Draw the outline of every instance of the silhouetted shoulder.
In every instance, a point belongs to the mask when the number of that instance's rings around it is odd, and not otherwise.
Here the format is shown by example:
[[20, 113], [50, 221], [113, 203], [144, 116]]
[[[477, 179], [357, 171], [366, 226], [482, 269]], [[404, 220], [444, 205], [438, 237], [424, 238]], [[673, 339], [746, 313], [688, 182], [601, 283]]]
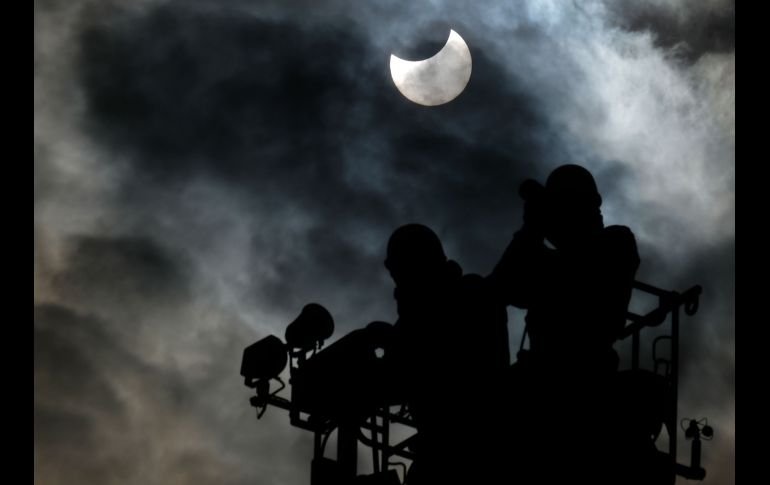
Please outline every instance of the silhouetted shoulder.
[[639, 256], [635, 237], [632, 231], [628, 227], [619, 225], [605, 227], [602, 233], [602, 243], [604, 252], [613, 254], [622, 257], [630, 262], [637, 267], [639, 263]]
[[473, 274], [458, 274], [454, 271], [449, 272], [452, 283], [449, 288], [448, 296], [452, 306], [467, 304], [468, 300], [476, 300], [483, 292], [483, 287], [484, 281], [480, 276]]
[[472, 274], [463, 274], [461, 281], [461, 288], [466, 295], [478, 297], [481, 296], [492, 297], [489, 293], [491, 288], [490, 283], [487, 279], [477, 274], [470, 273]]
[[613, 225], [614, 226], [609, 226], [603, 229], [602, 235], [602, 239], [605, 244], [617, 247], [624, 247], [636, 249], [636, 241], [633, 232], [627, 226]]
[[633, 233], [628, 226], [615, 225], [611, 225], [613, 226], [608, 226], [603, 229], [604, 237], [612, 238], [619, 241], [625, 240], [628, 242], [633, 242], [635, 245], [635, 237]]

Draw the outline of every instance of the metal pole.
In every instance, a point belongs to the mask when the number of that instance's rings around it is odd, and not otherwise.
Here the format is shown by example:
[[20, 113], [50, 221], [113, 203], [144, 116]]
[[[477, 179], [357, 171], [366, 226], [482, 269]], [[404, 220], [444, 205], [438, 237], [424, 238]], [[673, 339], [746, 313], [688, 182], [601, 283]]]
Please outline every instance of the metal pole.
[[315, 430], [314, 435], [314, 458], [322, 458], [323, 456], [322, 443], [321, 430]]
[[380, 443], [379, 439], [380, 435], [380, 429], [378, 423], [378, 418], [376, 412], [371, 417], [373, 422], [372, 431], [372, 436], [375, 446], [372, 446], [372, 454], [373, 466], [375, 474], [379, 473], [381, 469], [380, 456]]
[[338, 439], [337, 460], [339, 467], [341, 480], [343, 484], [352, 483], [356, 476], [357, 470], [357, 443], [358, 439], [357, 432], [357, 426], [355, 420], [345, 419], [340, 421], [338, 428]]
[[[677, 461], [677, 439], [678, 429], [677, 425], [678, 409], [678, 376], [679, 372], [678, 363], [679, 352], [678, 348], [679, 344], [679, 306], [678, 304], [673, 308], [672, 315], [672, 338], [671, 361], [672, 372], [671, 375], [671, 410], [670, 408], [671, 423], [669, 441], [669, 451], [673, 464], [676, 465]], [[672, 295], [675, 300], [679, 295], [675, 292]]]
[[636, 330], [632, 336], [632, 370], [638, 370], [639, 366], [640, 339], [640, 330]]
[[388, 406], [383, 414], [383, 442], [384, 446], [381, 455], [382, 463], [381, 468], [383, 472], [388, 470], [390, 455], [389, 451], [390, 447], [389, 431], [390, 427], [390, 423], [389, 416], [390, 412]]

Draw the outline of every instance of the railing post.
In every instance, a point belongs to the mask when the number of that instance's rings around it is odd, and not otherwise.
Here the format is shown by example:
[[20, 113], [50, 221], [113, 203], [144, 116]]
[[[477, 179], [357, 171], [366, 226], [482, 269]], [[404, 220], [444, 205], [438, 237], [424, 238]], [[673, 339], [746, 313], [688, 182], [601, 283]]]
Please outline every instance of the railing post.
[[337, 460], [339, 467], [341, 478], [344, 484], [352, 483], [356, 476], [357, 470], [357, 447], [358, 441], [356, 420], [346, 419], [340, 420], [338, 428], [338, 437]]
[[383, 471], [387, 471], [389, 467], [388, 463], [390, 458], [390, 441], [389, 437], [390, 423], [389, 416], [390, 412], [389, 405], [383, 414], [383, 443], [384, 445], [381, 453], [381, 457], [382, 463], [381, 468]]
[[[671, 404], [670, 415], [671, 423], [669, 441], [669, 452], [671, 456], [672, 463], [676, 466], [677, 460], [677, 440], [678, 428], [677, 424], [678, 418], [678, 379], [679, 369], [678, 365], [679, 349], [679, 306], [678, 302], [673, 308], [671, 317], [672, 330], [671, 335], [672, 339], [671, 348], [671, 366], [672, 370], [671, 375]], [[672, 296], [676, 299], [679, 295], [674, 292]]]
[[632, 361], [631, 365], [633, 370], [639, 370], [639, 363], [640, 341], [640, 330], [638, 330], [633, 333], [632, 338]]

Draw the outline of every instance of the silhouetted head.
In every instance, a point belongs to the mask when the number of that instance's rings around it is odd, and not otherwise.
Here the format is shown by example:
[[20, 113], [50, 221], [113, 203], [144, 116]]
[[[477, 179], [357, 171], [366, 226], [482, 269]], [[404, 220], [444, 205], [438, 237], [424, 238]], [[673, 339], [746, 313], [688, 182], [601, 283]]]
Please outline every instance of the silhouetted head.
[[545, 224], [546, 236], [555, 247], [568, 247], [578, 245], [590, 239], [604, 227], [600, 209], [602, 199], [598, 191], [594, 178], [588, 170], [578, 165], [564, 165], [555, 169], [549, 176], [545, 185], [545, 197], [547, 201], [547, 216]]
[[410, 286], [433, 282], [442, 271], [447, 261], [442, 245], [437, 235], [426, 226], [418, 224], [407, 224], [397, 229], [391, 236], [388, 243], [385, 264], [397, 286]]

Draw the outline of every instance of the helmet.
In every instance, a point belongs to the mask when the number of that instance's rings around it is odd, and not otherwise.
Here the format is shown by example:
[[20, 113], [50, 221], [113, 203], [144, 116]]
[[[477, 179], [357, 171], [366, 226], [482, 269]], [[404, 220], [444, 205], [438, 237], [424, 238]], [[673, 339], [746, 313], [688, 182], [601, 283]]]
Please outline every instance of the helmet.
[[387, 248], [387, 257], [385, 261], [385, 266], [396, 280], [412, 275], [427, 274], [435, 271], [442, 267], [447, 260], [441, 243], [437, 235], [429, 228], [420, 224], [408, 224], [398, 228], [390, 237]]
[[549, 176], [545, 185], [546, 192], [548, 199], [557, 203], [575, 204], [597, 208], [602, 205], [602, 199], [598, 191], [596, 183], [591, 173], [583, 167], [578, 165], [568, 164], [556, 168]]

